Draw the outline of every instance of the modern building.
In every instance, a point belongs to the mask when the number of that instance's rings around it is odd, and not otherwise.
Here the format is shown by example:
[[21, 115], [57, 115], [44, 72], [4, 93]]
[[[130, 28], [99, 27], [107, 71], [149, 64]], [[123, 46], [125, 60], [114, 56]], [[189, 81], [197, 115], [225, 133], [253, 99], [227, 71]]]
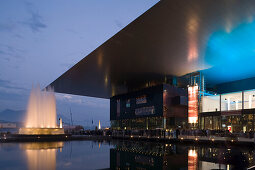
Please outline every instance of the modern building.
[[154, 129], [166, 129], [175, 128], [176, 126], [185, 127], [187, 123], [187, 90], [166, 84], [162, 84], [132, 92], [126, 94], [113, 96], [110, 100], [110, 117], [112, 125], [112, 128], [121, 129], [147, 129], [145, 130]]
[[229, 130], [233, 132], [254, 130], [254, 111], [255, 105], [254, 100], [255, 90], [255, 40], [255, 3], [251, 0], [224, 0], [220, 1], [210, 0], [161, 0], [155, 5], [124, 28], [104, 43], [50, 84], [56, 92], [110, 99], [110, 117], [113, 128], [122, 129], [168, 129], [180, 127], [192, 127], [192, 128]]

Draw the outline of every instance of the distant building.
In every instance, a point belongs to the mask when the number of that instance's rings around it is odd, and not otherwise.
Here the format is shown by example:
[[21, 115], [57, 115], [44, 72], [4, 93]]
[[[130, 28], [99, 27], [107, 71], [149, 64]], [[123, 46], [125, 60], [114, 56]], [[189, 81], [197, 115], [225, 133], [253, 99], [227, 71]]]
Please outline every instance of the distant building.
[[63, 125], [63, 126], [65, 133], [79, 133], [83, 131], [84, 131], [84, 130], [83, 126], [79, 125], [71, 125], [73, 126], [69, 125]]
[[1, 122], [0, 125], [0, 133], [13, 133], [11, 134], [16, 133], [18, 132], [18, 130], [17, 123], [7, 122]]
[[15, 123], [10, 123], [4, 122], [6, 123], [0, 123], [0, 128], [17, 128], [17, 124]]

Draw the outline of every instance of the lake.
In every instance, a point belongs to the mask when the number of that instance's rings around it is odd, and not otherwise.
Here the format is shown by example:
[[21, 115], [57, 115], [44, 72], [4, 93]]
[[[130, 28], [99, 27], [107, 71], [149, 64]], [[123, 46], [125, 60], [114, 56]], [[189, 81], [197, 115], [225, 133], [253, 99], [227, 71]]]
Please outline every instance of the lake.
[[191, 145], [163, 143], [113, 140], [111, 141], [78, 141], [56, 142], [44, 142], [22, 143], [0, 143], [0, 170], [21, 169], [35, 170], [37, 169], [42, 170], [69, 169], [73, 170], [78, 169], [136, 169], [140, 170], [153, 169], [171, 169], [182, 170], [186, 169], [190, 170], [203, 169], [246, 169], [254, 166], [254, 148], [242, 147], [233, 147], [229, 146], [225, 147], [214, 147], [206, 145], [195, 146]]

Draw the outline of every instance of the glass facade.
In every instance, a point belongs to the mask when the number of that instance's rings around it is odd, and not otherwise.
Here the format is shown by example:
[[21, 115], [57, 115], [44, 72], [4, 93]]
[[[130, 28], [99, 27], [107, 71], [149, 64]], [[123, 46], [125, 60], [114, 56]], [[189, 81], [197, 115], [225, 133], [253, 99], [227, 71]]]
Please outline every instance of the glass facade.
[[221, 116], [202, 116], [204, 117], [200, 117], [200, 129], [218, 130], [222, 129], [221, 128]]
[[200, 119], [199, 125], [201, 129], [222, 130], [228, 130], [234, 133], [254, 131], [254, 125], [255, 103], [255, 90], [246, 90], [248, 91], [237, 92], [218, 95], [202, 96], [201, 99], [201, 112], [200, 116], [199, 121]]
[[243, 127], [243, 132], [247, 132], [255, 130], [254, 129], [254, 120], [253, 122], [254, 118], [254, 114], [245, 114], [242, 116], [243, 120], [242, 119]]
[[233, 93], [223, 94], [221, 96], [221, 111], [225, 111], [238, 110], [242, 109], [242, 92], [237, 92]]
[[212, 130], [213, 128], [213, 122], [212, 124], [213, 121], [212, 116], [206, 116], [208, 117], [204, 117], [205, 127], [205, 129], [209, 129]]
[[220, 95], [213, 95], [209, 96], [202, 96], [202, 112], [211, 112], [220, 111]]
[[250, 90], [248, 91], [244, 91], [244, 100], [243, 105], [244, 103], [244, 109], [250, 109], [255, 108], [255, 90]]
[[218, 130], [222, 129], [221, 128], [221, 116], [213, 116], [213, 129]]
[[225, 111], [229, 111], [245, 109], [254, 109], [255, 107], [255, 90], [246, 90], [248, 91], [230, 93], [218, 95], [214, 95], [204, 96], [201, 97], [201, 112], [208, 112]]
[[164, 121], [163, 117], [147, 117], [143, 118], [130, 119], [118, 120], [112, 120], [111, 123], [111, 127], [114, 129], [121, 129], [132, 130], [130, 129], [136, 130], [149, 129], [147, 130], [154, 129], [162, 129], [163, 127]]

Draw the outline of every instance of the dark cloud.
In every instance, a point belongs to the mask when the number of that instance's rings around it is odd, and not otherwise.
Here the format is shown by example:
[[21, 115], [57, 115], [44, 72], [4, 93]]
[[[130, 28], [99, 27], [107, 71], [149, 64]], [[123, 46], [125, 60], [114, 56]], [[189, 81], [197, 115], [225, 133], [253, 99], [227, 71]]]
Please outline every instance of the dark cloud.
[[38, 32], [42, 29], [47, 27], [47, 26], [44, 22], [43, 24], [43, 19], [41, 15], [39, 15], [38, 11], [35, 11], [35, 8], [32, 3], [26, 3], [26, 7], [29, 14], [30, 14], [30, 18], [23, 22], [22, 22], [23, 24], [28, 26], [33, 32]]

